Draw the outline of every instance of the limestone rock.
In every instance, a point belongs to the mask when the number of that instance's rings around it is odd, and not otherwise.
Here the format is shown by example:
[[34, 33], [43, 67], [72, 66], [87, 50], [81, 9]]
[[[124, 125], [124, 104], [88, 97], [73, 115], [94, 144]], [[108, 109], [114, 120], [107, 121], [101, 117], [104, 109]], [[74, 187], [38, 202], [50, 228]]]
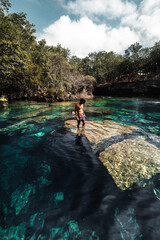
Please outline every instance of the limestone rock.
[[104, 151], [100, 153], [99, 158], [107, 169], [110, 174], [113, 178], [117, 186], [123, 190], [124, 190], [130, 187], [141, 179], [143, 178], [150, 179], [152, 176], [160, 171], [160, 149], [153, 145], [143, 140], [139, 139], [127, 139], [120, 142], [109, 147]]
[[[91, 143], [97, 143], [102, 140], [108, 138], [118, 135], [129, 133], [133, 133], [132, 132], [137, 130], [139, 128], [135, 126], [131, 126], [119, 123], [109, 120], [105, 120], [103, 121], [87, 121], [86, 124], [84, 131], [80, 134], [84, 134], [88, 139]], [[69, 120], [65, 122], [65, 126], [66, 128], [70, 128], [71, 131], [77, 134], [77, 121], [75, 120]]]

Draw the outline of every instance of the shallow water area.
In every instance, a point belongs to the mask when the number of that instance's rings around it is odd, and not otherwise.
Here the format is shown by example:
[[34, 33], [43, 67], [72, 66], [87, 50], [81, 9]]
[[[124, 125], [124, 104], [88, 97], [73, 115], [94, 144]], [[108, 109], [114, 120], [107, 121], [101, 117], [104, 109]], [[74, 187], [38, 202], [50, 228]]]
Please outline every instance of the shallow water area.
[[[75, 125], [70, 128], [65, 127], [66, 122], [74, 123], [75, 117], [73, 113], [76, 102], [58, 103], [17, 102], [10, 104], [7, 108], [0, 110], [0, 219], [0, 239], [5, 240], [38, 240], [50, 240], [54, 239], [81, 240], [130, 240], [137, 239], [154, 240], [159, 239], [160, 233], [159, 227], [160, 217], [160, 174], [158, 166], [145, 165], [147, 161], [154, 159], [159, 165], [160, 159], [156, 159], [160, 149], [160, 101], [156, 99], [116, 98], [98, 98], [94, 100], [88, 100], [84, 108], [86, 115], [86, 130], [81, 129], [77, 131]], [[131, 160], [130, 167], [136, 162], [132, 157], [134, 146], [130, 149], [126, 148], [125, 142], [132, 145], [145, 143], [141, 156], [138, 155], [139, 166], [145, 171], [144, 175], [138, 175], [129, 187], [121, 188], [121, 184], [116, 182], [121, 172], [117, 163], [116, 180], [109, 169], [100, 161], [99, 156], [106, 155], [109, 148], [109, 159], [116, 148], [120, 155], [114, 155], [117, 159], [121, 158], [121, 162], [125, 158]], [[145, 151], [149, 151], [148, 146], [153, 150], [149, 160], [145, 156]]]

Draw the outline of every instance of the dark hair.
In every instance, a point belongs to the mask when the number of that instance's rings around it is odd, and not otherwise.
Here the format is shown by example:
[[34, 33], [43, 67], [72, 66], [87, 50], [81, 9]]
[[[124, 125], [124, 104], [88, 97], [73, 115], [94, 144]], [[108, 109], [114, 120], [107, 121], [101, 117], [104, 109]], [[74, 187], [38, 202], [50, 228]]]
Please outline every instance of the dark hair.
[[80, 104], [85, 104], [86, 100], [83, 98], [80, 99]]

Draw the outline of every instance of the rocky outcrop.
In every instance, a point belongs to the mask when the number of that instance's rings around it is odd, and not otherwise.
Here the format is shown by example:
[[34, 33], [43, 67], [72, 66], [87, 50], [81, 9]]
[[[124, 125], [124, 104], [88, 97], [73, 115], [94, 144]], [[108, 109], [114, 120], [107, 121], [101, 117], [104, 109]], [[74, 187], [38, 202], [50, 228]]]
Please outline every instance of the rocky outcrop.
[[[90, 142], [92, 143], [91, 146], [94, 152], [99, 154], [99, 158], [106, 168], [116, 184], [120, 189], [125, 190], [131, 187], [134, 183], [138, 183], [142, 178], [149, 179], [156, 173], [160, 172], [160, 149], [143, 139], [131, 138], [135, 134], [139, 127], [134, 126], [130, 126], [112, 121], [107, 120], [103, 121], [87, 121], [85, 128], [76, 129], [76, 120], [70, 120], [65, 122], [65, 127], [71, 131], [79, 135], [85, 135]], [[107, 140], [111, 144], [103, 149], [103, 143]], [[120, 140], [116, 144], [112, 141], [115, 138]], [[124, 138], [128, 135], [129, 140]], [[102, 147], [99, 146], [102, 145]]]
[[153, 80], [151, 81], [146, 81], [128, 82], [124, 82], [108, 84], [99, 85], [95, 87], [94, 93], [95, 95], [104, 96], [123, 96], [121, 97], [128, 96], [130, 97], [135, 96], [152, 96], [150, 97], [160, 96], [160, 80]]
[[141, 179], [144, 178], [149, 180], [152, 176], [160, 171], [160, 149], [153, 145], [143, 140], [137, 139], [128, 139], [108, 147], [105, 151], [101, 152], [99, 158], [113, 178], [117, 186], [123, 190], [124, 190], [130, 187]]

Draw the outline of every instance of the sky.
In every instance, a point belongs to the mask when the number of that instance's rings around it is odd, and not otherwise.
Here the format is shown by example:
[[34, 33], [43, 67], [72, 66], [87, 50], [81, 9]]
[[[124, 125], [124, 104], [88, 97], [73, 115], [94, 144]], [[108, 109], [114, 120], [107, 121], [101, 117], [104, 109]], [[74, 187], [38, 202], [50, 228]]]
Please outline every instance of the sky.
[[92, 52], [105, 51], [107, 52], [112, 51], [118, 54], [123, 54], [125, 49], [126, 49], [132, 44], [138, 42], [144, 47], [150, 47], [160, 40], [160, 0], [9, 0], [12, 4], [11, 12], [25, 12], [29, 21], [35, 25], [37, 40], [45, 39], [48, 45], [55, 46], [60, 43], [62, 47], [69, 48], [72, 55], [82, 58]]

